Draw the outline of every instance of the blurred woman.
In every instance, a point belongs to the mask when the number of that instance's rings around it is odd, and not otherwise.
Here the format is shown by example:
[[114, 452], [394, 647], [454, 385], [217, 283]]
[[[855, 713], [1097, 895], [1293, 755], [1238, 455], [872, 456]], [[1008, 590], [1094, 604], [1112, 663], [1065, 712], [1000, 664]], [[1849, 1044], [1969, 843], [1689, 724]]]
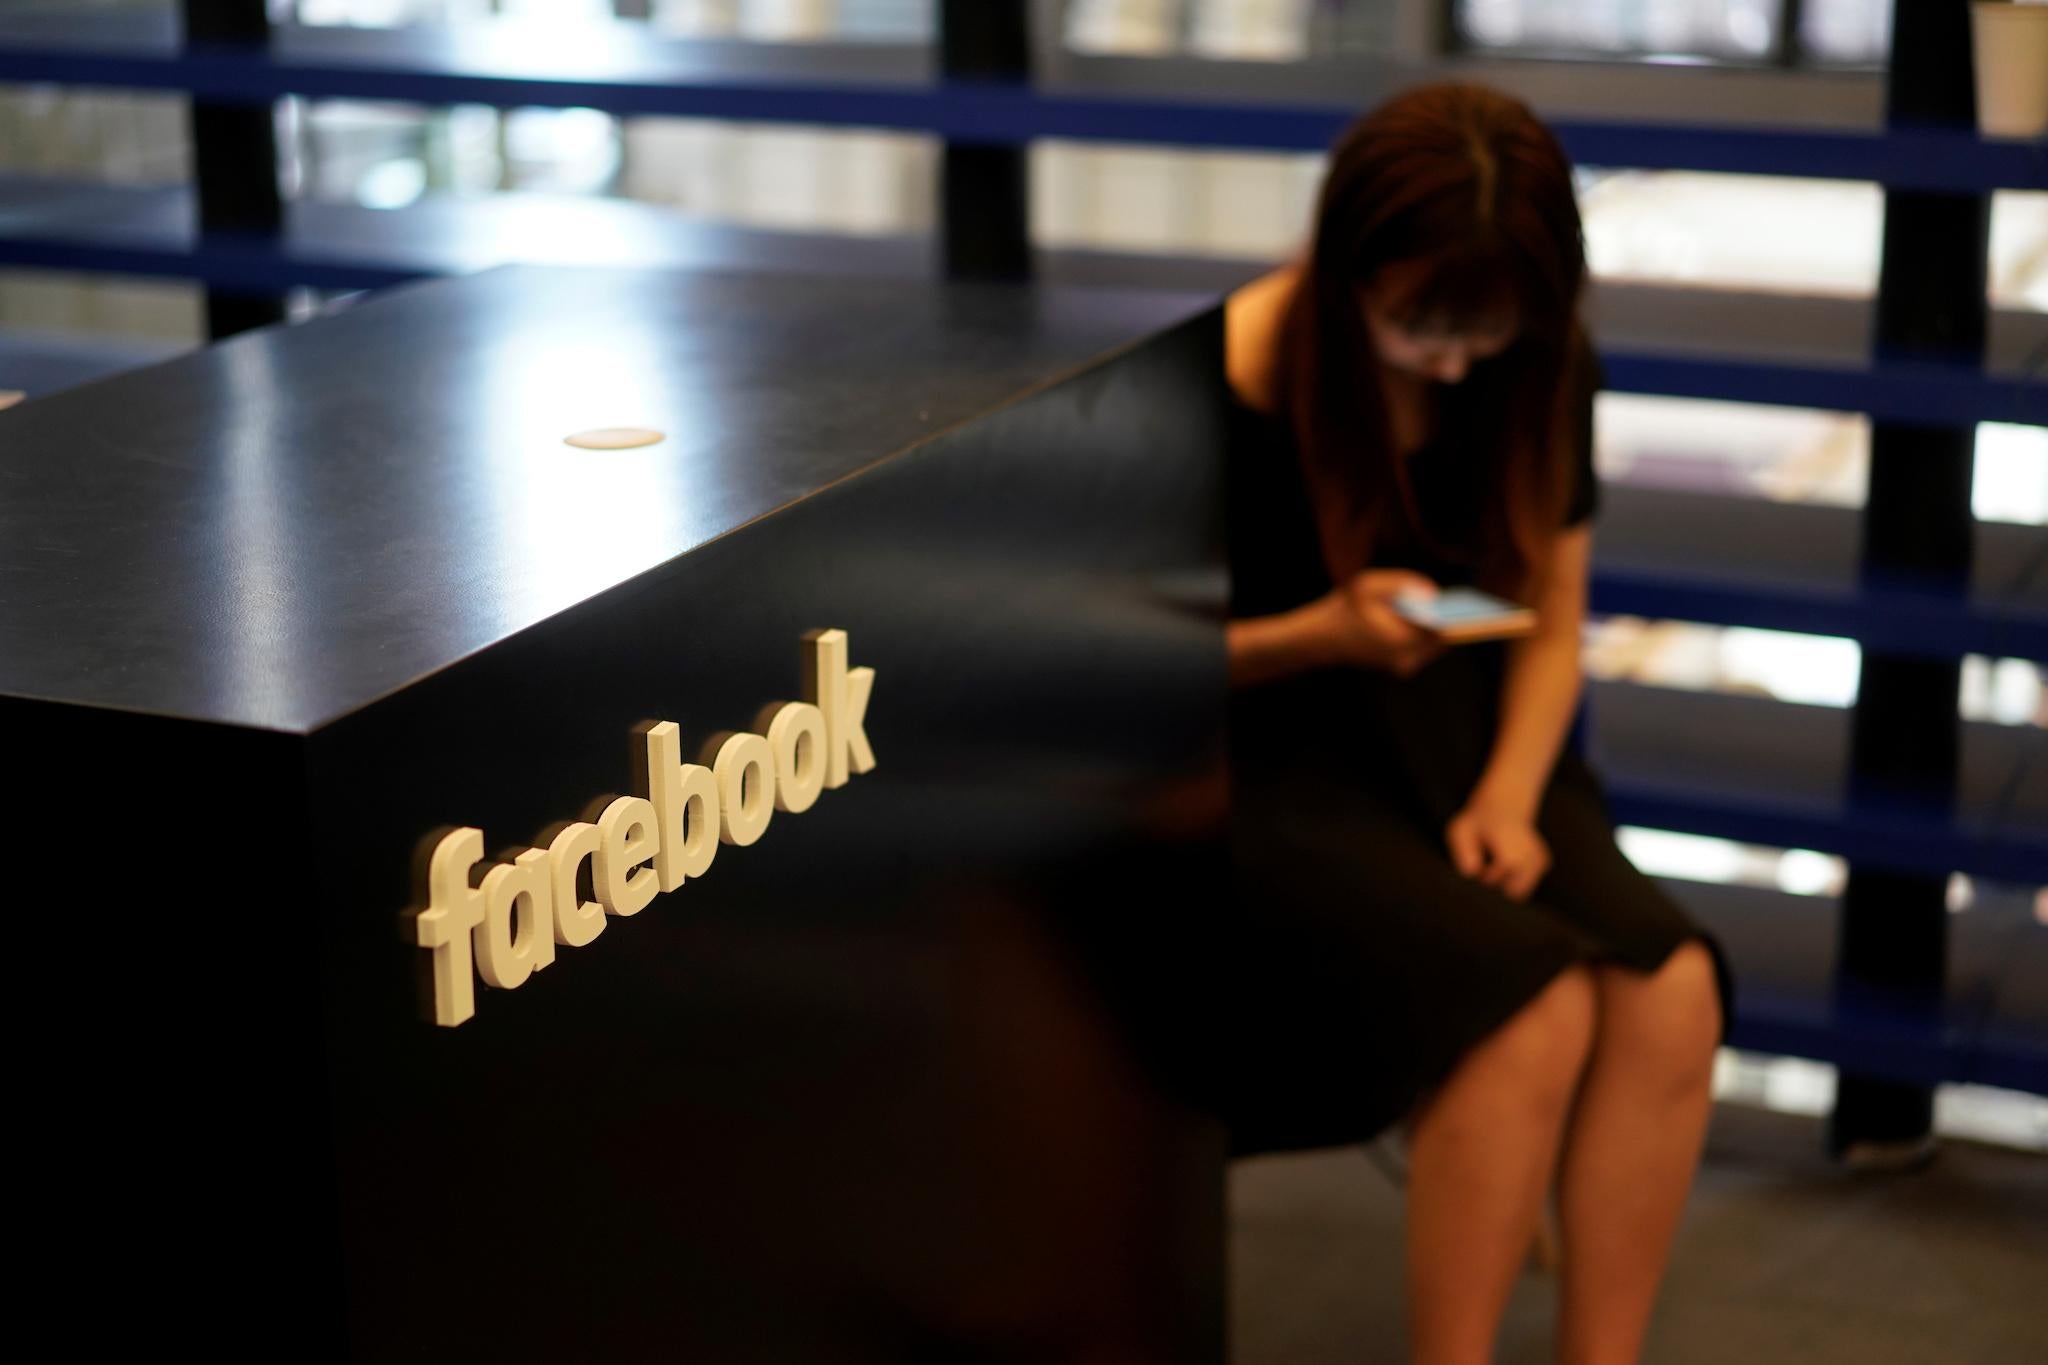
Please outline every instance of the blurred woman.
[[[1236, 1117], [1241, 1151], [1359, 1141], [1405, 1118], [1410, 1142], [1406, 1293], [1413, 1361], [1484, 1362], [1553, 1183], [1563, 1239], [1558, 1359], [1576, 1365], [1635, 1360], [1702, 1142], [1726, 991], [1716, 952], [1678, 908], [1619, 854], [1595, 779], [1566, 742], [1582, 688], [1578, 656], [1597, 492], [1590, 441], [1597, 364], [1576, 315], [1586, 268], [1569, 163], [1552, 135], [1519, 101], [1477, 86], [1440, 84], [1403, 95], [1356, 123], [1334, 152], [1306, 260], [1238, 290], [1227, 306], [1227, 369], [1233, 401], [1231, 677], [1236, 851], [1256, 929], [1245, 949], [1258, 1082]], [[1509, 642], [1451, 644], [1402, 608], [1450, 586], [1473, 586], [1534, 610], [1534, 631]]]

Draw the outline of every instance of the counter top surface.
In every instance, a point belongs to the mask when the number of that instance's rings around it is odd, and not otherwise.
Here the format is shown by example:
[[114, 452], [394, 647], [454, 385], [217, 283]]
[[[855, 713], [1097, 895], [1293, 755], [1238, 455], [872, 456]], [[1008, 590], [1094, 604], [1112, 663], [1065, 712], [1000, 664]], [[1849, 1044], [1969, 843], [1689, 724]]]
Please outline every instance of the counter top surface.
[[[262, 330], [171, 362], [0, 412], [0, 694], [287, 731], [310, 731], [969, 419], [1052, 382], [1208, 306], [1190, 295], [520, 267], [396, 291], [310, 325]], [[646, 449], [591, 451], [566, 445], [569, 434], [604, 427], [654, 427], [667, 439]]]

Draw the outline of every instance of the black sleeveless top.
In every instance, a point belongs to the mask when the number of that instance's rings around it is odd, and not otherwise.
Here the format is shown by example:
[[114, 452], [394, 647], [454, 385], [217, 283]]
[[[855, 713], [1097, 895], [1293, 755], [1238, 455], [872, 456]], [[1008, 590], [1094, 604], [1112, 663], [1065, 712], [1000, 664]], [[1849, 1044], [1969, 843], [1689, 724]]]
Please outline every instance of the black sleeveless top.
[[[1230, 511], [1232, 522], [1233, 616], [1263, 615], [1283, 611], [1321, 596], [1333, 586], [1323, 560], [1310, 495], [1290, 425], [1283, 418], [1254, 409], [1233, 396], [1230, 402]], [[1410, 567], [1446, 587], [1472, 584], [1475, 540], [1493, 491], [1486, 459], [1456, 437], [1440, 430], [1409, 458], [1409, 475], [1419, 527], [1409, 524], [1400, 508], [1375, 547], [1373, 567]], [[1568, 528], [1588, 523], [1598, 511], [1599, 491], [1593, 448], [1593, 402], [1603, 378], [1589, 347], [1578, 370], [1585, 377], [1575, 398], [1573, 483], [1563, 524]], [[1443, 404], [1457, 404], [1461, 395], [1455, 386], [1441, 395]]]
[[[1277, 777], [1334, 767], [1383, 792], [1433, 829], [1460, 808], [1486, 764], [1496, 727], [1505, 646], [1485, 643], [1458, 645], [1413, 678], [1347, 668], [1316, 671], [1233, 693], [1229, 710], [1233, 767], [1248, 777]], [[1229, 407], [1228, 510], [1233, 617], [1271, 615], [1313, 601], [1332, 587], [1302, 466], [1289, 423], [1233, 399]], [[1425, 535], [1401, 519], [1381, 532], [1372, 566], [1411, 568], [1448, 587], [1473, 582], [1473, 539], [1493, 492], [1484, 459], [1460, 446], [1449, 423], [1409, 458], [1415, 509]], [[1583, 525], [1596, 514], [1599, 496], [1592, 441], [1592, 407], [1601, 376], [1589, 350], [1576, 403], [1575, 477], [1564, 525]], [[1454, 386], [1441, 394], [1444, 405], [1458, 402], [1463, 395]]]

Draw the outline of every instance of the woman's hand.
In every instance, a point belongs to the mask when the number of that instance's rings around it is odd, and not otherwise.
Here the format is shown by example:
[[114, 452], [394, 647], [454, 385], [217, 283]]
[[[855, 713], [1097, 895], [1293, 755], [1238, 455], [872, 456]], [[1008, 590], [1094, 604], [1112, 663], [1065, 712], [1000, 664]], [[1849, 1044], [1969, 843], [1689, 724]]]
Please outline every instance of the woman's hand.
[[1321, 635], [1334, 663], [1410, 676], [1441, 654], [1446, 645], [1439, 636], [1403, 618], [1391, 605], [1397, 596], [1435, 596], [1438, 586], [1421, 574], [1397, 568], [1361, 571], [1311, 605]]
[[1536, 830], [1532, 819], [1521, 809], [1510, 804], [1477, 796], [1449, 822], [1445, 836], [1453, 864], [1462, 875], [1497, 889], [1513, 900], [1527, 900], [1549, 869], [1552, 858], [1546, 842]]

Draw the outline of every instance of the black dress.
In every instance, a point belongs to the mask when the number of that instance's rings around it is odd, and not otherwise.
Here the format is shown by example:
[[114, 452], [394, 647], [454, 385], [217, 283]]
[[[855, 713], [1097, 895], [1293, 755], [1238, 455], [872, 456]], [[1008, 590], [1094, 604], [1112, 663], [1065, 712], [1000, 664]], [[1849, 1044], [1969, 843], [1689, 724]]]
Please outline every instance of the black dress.
[[[1552, 868], [1529, 902], [1515, 902], [1456, 873], [1442, 834], [1483, 773], [1494, 737], [1507, 648], [1496, 643], [1455, 646], [1411, 678], [1351, 669], [1320, 671], [1236, 692], [1231, 703], [1232, 831], [1240, 908], [1235, 927], [1234, 1062], [1226, 1105], [1239, 1153], [1361, 1142], [1398, 1120], [1451, 1072], [1460, 1057], [1574, 963], [1605, 961], [1649, 972], [1702, 931], [1618, 850], [1597, 780], [1570, 743], [1556, 765], [1536, 822], [1553, 855]], [[1331, 589], [1295, 445], [1284, 422], [1233, 402], [1230, 489], [1233, 617], [1280, 613]], [[1410, 457], [1417, 512], [1439, 547], [1473, 524], [1486, 483], [1442, 440]], [[1375, 566], [1413, 567], [1445, 585], [1471, 582], [1471, 568], [1397, 526], [1375, 554]], [[1592, 518], [1598, 502], [1587, 391], [1569, 525]], [[1724, 1018], [1730, 990], [1721, 969]]]

